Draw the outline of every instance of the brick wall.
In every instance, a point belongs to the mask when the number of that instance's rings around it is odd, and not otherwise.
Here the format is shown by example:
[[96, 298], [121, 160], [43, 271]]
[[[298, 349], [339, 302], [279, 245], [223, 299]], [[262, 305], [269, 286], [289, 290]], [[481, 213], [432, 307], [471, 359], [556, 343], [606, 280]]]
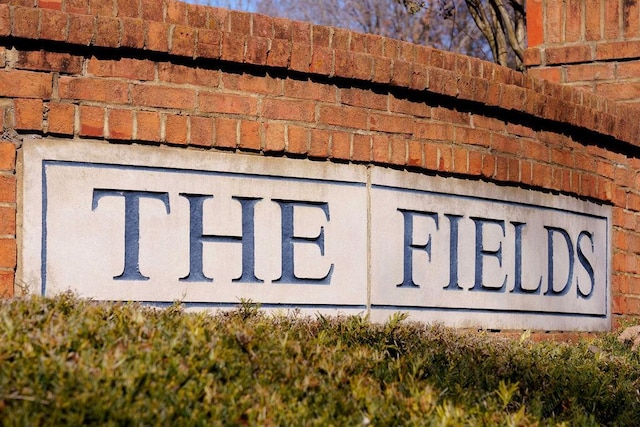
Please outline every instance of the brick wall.
[[0, 290], [5, 295], [14, 295], [21, 284], [13, 284], [16, 265], [16, 183], [15, 162], [21, 139], [26, 135], [116, 143], [180, 146], [190, 150], [219, 150], [340, 162], [366, 163], [560, 193], [613, 205], [613, 311], [616, 316], [640, 315], [640, 278], [637, 274], [637, 255], [640, 251], [639, 124], [633, 110], [601, 96], [577, 90], [474, 59], [390, 39], [304, 23], [165, 0], [0, 0]]
[[637, 107], [640, 102], [640, 5], [637, 1], [625, 0], [570, 0], [564, 1], [542, 0], [527, 0], [527, 18], [529, 47], [525, 56], [530, 75], [543, 78], [606, 96]]

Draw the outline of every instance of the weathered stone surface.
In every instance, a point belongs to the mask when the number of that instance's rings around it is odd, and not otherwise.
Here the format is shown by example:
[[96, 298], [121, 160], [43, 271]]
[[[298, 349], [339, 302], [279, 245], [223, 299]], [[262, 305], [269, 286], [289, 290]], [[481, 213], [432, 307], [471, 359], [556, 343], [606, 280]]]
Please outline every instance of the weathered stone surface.
[[592, 330], [609, 328], [611, 208], [567, 197], [452, 178], [434, 177], [382, 168], [168, 148], [98, 144], [94, 142], [26, 140], [23, 150], [22, 215], [23, 227], [19, 281], [46, 295], [72, 289], [82, 296], [103, 300], [132, 300], [161, 303], [179, 300], [200, 309], [236, 305], [241, 299], [257, 301], [267, 308], [300, 308], [309, 312], [369, 312], [374, 320], [383, 320], [395, 311], [408, 311], [413, 320], [438, 321], [457, 326], [502, 329]]

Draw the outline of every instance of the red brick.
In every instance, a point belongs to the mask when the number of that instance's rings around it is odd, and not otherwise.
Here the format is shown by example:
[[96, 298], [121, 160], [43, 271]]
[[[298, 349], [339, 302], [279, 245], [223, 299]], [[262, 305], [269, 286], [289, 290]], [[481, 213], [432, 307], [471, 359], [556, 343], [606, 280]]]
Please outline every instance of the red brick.
[[187, 4], [187, 21], [188, 25], [198, 28], [206, 28], [208, 19], [207, 18], [208, 13], [207, 12], [208, 8], [204, 5], [192, 4]]
[[331, 140], [331, 152], [330, 156], [332, 159], [346, 161], [351, 158], [351, 141], [352, 135], [348, 133], [344, 132], [333, 132]]
[[332, 103], [336, 102], [336, 86], [313, 82], [307, 79], [301, 80], [291, 78], [287, 78], [284, 82], [284, 94], [286, 97], [307, 99]]
[[212, 118], [204, 117], [190, 116], [190, 134], [189, 145], [204, 147], [210, 147], [213, 145], [214, 133], [214, 123]]
[[145, 44], [145, 23], [142, 19], [128, 18], [121, 18], [122, 31], [122, 35], [120, 43], [121, 47], [126, 47], [140, 49], [144, 48]]
[[395, 86], [406, 87], [410, 85], [412, 77], [412, 67], [411, 63], [400, 60], [393, 60], [393, 71], [390, 83]]
[[310, 141], [308, 154], [310, 157], [327, 158], [329, 157], [330, 147], [330, 136], [329, 131], [317, 129], [310, 129]]
[[626, 39], [630, 39], [638, 37], [640, 29], [640, 5], [636, 2], [623, 1], [623, 37]]
[[89, 10], [92, 15], [107, 16], [112, 16], [113, 12], [113, 5], [111, 1], [97, 0], [88, 0], [89, 6]]
[[362, 161], [367, 162], [371, 161], [371, 137], [367, 135], [355, 134], [353, 136], [352, 159], [354, 161]]
[[214, 145], [220, 148], [236, 148], [237, 144], [237, 138], [238, 120], [233, 119], [221, 118], [217, 118], [215, 127], [216, 129], [216, 137]]
[[128, 140], [132, 139], [133, 133], [133, 110], [128, 110], [116, 109], [108, 111], [108, 136], [110, 139], [123, 140]]
[[161, 22], [146, 22], [147, 30], [147, 40], [146, 47], [148, 50], [160, 52], [168, 52], [169, 48], [169, 34], [170, 28], [169, 24]]
[[523, 149], [521, 143], [521, 139], [510, 135], [498, 134], [494, 133], [491, 137], [491, 142], [490, 146], [492, 150], [499, 153], [518, 154], [522, 153]]
[[374, 59], [373, 66], [373, 73], [372, 80], [377, 83], [382, 83], [387, 84], [391, 81], [392, 75], [392, 63], [391, 59], [378, 57]]
[[201, 86], [208, 88], [215, 88], [219, 86], [220, 80], [220, 71], [206, 68], [195, 68], [191, 66], [175, 64], [168, 62], [158, 64], [158, 80], [163, 81], [180, 84], [189, 84]]
[[389, 95], [387, 94], [373, 92], [369, 89], [352, 88], [340, 89], [340, 98], [343, 104], [359, 107], [369, 108], [379, 110], [386, 111], [388, 102]]
[[293, 42], [291, 46], [291, 52], [290, 69], [294, 71], [303, 72], [308, 72], [310, 67], [311, 59], [311, 53], [310, 46], [306, 44], [302, 44]]
[[581, 5], [584, 4], [582, 0], [568, 0], [566, 5], [565, 36], [565, 42], [573, 42], [577, 41], [581, 38], [582, 16], [582, 9]]
[[610, 180], [601, 177], [597, 177], [597, 198], [601, 200], [611, 201], [613, 197], [614, 189], [615, 184]]
[[415, 120], [411, 117], [400, 116], [387, 114], [371, 113], [370, 112], [369, 125], [370, 130], [397, 133], [414, 133], [414, 124]]
[[379, 57], [383, 56], [384, 50], [385, 38], [375, 34], [365, 34], [366, 44], [366, 52], [374, 56]]
[[65, 4], [67, 12], [77, 14], [89, 14], [89, 5], [87, 0], [66, 0]]
[[120, 19], [104, 16], [98, 16], [96, 19], [96, 33], [92, 43], [93, 45], [103, 47], [110, 47], [114, 48], [119, 47], [120, 41]]
[[[5, 171], [12, 171], [15, 169], [16, 151], [16, 147], [13, 143], [5, 142], [0, 142], [0, 170]], [[1, 234], [5, 233], [0, 233]]]
[[52, 91], [52, 75], [47, 73], [42, 73], [18, 70], [12, 70], [10, 71], [0, 71], [0, 96], [22, 98], [27, 98], [50, 99]]
[[421, 142], [410, 139], [407, 142], [407, 166], [411, 166], [420, 167], [424, 166], [423, 149], [423, 145]]
[[258, 76], [247, 73], [238, 74], [224, 73], [222, 76], [222, 81], [226, 90], [233, 91], [242, 91], [250, 93], [254, 95], [259, 94], [280, 95], [282, 92], [282, 85], [281, 80], [270, 76]]
[[575, 164], [574, 160], [573, 151], [569, 150], [563, 149], [550, 148], [550, 162], [555, 164], [568, 167], [573, 168]]
[[372, 140], [372, 161], [376, 163], [387, 164], [390, 162], [390, 136], [383, 134], [373, 135]]
[[486, 146], [490, 146], [491, 134], [484, 130], [480, 129], [476, 129], [464, 127], [454, 127], [455, 134], [454, 141], [459, 143], [477, 145]]
[[67, 22], [67, 14], [56, 10], [51, 10], [43, 9], [41, 12], [41, 29], [40, 38], [48, 40], [59, 41], [66, 41], [68, 33]]
[[285, 136], [286, 132], [286, 128], [284, 124], [278, 123], [266, 123], [262, 126], [264, 126], [265, 135], [265, 139], [264, 152], [283, 152], [285, 149], [286, 138]]
[[241, 34], [233, 33], [223, 33], [222, 44], [222, 53], [221, 58], [228, 61], [241, 63], [244, 59], [245, 43], [246, 36]]
[[291, 58], [291, 42], [287, 40], [277, 39], [271, 39], [271, 47], [267, 54], [267, 65], [274, 67], [284, 68], [288, 66], [290, 62]]
[[131, 98], [133, 105], [169, 108], [187, 110], [192, 110], [195, 106], [195, 102], [196, 98], [195, 91], [191, 89], [166, 87], [153, 85], [134, 85], [131, 90]]
[[556, 47], [550, 47], [546, 49], [546, 59], [548, 65], [563, 64], [582, 62], [587, 62], [592, 60], [591, 46], [586, 44], [582, 45], [576, 45]]
[[15, 268], [17, 260], [17, 246], [15, 238], [0, 238], [0, 267], [7, 268]]
[[229, 10], [221, 8], [207, 8], [208, 14], [208, 21], [207, 28], [218, 31], [229, 31]]
[[477, 176], [482, 175], [483, 167], [483, 157], [481, 152], [473, 150], [468, 151], [468, 170], [469, 174], [475, 175]]
[[94, 36], [95, 26], [95, 18], [92, 16], [76, 14], [71, 12], [68, 16], [68, 31], [67, 42], [72, 44], [89, 45]]
[[160, 142], [160, 132], [161, 122], [159, 113], [139, 111], [135, 113], [136, 117], [136, 134], [135, 139], [143, 141], [147, 141]]
[[366, 129], [367, 125], [367, 115], [366, 111], [360, 108], [351, 107], [325, 106], [321, 106], [319, 112], [319, 122], [339, 126], [351, 128]]
[[616, 76], [618, 79], [631, 78], [636, 78], [640, 76], [640, 61], [631, 61], [627, 62], [622, 62], [617, 64], [616, 71]]
[[541, 50], [538, 48], [529, 48], [525, 50], [524, 55], [523, 61], [525, 66], [529, 67], [534, 66], [540, 66], [542, 62], [541, 54]]
[[432, 118], [438, 121], [450, 123], [456, 123], [461, 125], [470, 126], [471, 124], [471, 115], [468, 113], [460, 111], [453, 109], [442, 107], [433, 107], [432, 110]]
[[406, 165], [407, 161], [407, 145], [409, 140], [404, 137], [392, 137], [390, 140], [391, 153], [390, 154], [390, 163], [396, 165]]
[[454, 172], [461, 174], [468, 174], [468, 150], [465, 148], [458, 148], [457, 146], [453, 146], [453, 166]]
[[534, 138], [536, 136], [536, 132], [532, 129], [530, 127], [518, 124], [511, 123], [507, 123], [507, 127], [506, 129], [508, 134], [530, 138]]
[[39, 36], [38, 31], [38, 26], [40, 10], [35, 8], [16, 7], [13, 11], [13, 17], [12, 36], [17, 37], [31, 39], [38, 39]]
[[96, 137], [100, 137], [104, 136], [104, 118], [105, 112], [103, 108], [91, 106], [80, 106], [80, 130], [79, 134], [82, 136]]
[[265, 65], [267, 62], [267, 56], [269, 48], [269, 40], [265, 38], [248, 36], [246, 40], [247, 45], [246, 48], [246, 53], [244, 58], [244, 62], [250, 64], [261, 65]]
[[186, 4], [182, 2], [172, 1], [166, 3], [166, 22], [171, 24], [175, 24], [182, 25], [187, 23], [187, 11]]
[[202, 57], [212, 59], [217, 59], [221, 57], [222, 36], [222, 32], [216, 30], [202, 29], [198, 29], [197, 38], [197, 43], [195, 55], [198, 57]]
[[625, 41], [621, 42], [600, 43], [596, 47], [596, 60], [619, 59], [630, 58], [635, 59], [640, 56], [640, 47], [636, 41]]
[[251, 21], [251, 14], [244, 12], [230, 10], [229, 15], [230, 31], [234, 33], [239, 33], [247, 35], [251, 34], [250, 33]]
[[266, 118], [293, 121], [303, 121], [312, 122], [315, 118], [315, 103], [312, 101], [275, 99], [264, 99], [262, 106], [262, 116]]
[[50, 52], [42, 50], [37, 51], [18, 51], [17, 62], [14, 64], [15, 68], [42, 71], [55, 71], [70, 74], [80, 74], [82, 71], [82, 65], [83, 57], [72, 55], [66, 53]]
[[[117, 0], [117, 16], [119, 17], [136, 18], [140, 18], [139, 6], [139, 2], [135, 1], [127, 0]], [[147, 7], [146, 2], [144, 7]]]
[[373, 69], [374, 59], [371, 55], [367, 54], [359, 53], [354, 53], [353, 73], [353, 77], [357, 79], [369, 81], [372, 80], [374, 70]]
[[301, 43], [310, 47], [311, 43], [311, 25], [308, 23], [296, 21], [291, 22], [291, 38], [294, 43]]
[[38, 7], [42, 9], [48, 9], [61, 10], [62, 6], [62, 0], [38, 0]]
[[272, 17], [273, 23], [274, 38], [277, 39], [292, 40], [292, 21], [285, 19], [277, 17]]
[[198, 99], [199, 111], [204, 112], [209, 112], [224, 113], [244, 115], [257, 115], [258, 107], [258, 101], [256, 97], [229, 94], [214, 92], [200, 92], [198, 95]]
[[436, 159], [437, 163], [437, 170], [444, 172], [454, 172], [453, 155], [453, 149], [451, 145], [445, 144], [436, 144], [435, 146], [437, 155]]
[[585, 12], [586, 21], [585, 22], [585, 37], [587, 41], [601, 40], [601, 32], [602, 28], [601, 23], [601, 19], [602, 15], [601, 10], [601, 0], [585, 0], [586, 7]]
[[506, 130], [506, 124], [503, 119], [493, 117], [489, 117], [478, 114], [474, 114], [471, 118], [473, 126], [478, 128], [503, 132]]
[[432, 140], [453, 141], [453, 125], [446, 123], [420, 122], [416, 122], [415, 127], [414, 136], [418, 138]]
[[[324, 75], [331, 75], [333, 70], [333, 50], [331, 49], [318, 46], [315, 46], [312, 53], [311, 60], [309, 67], [309, 71], [312, 73]], [[339, 74], [337, 63], [336, 66], [336, 75], [344, 77], [350, 77], [349, 75]], [[349, 67], [352, 69], [354, 67]]]
[[494, 177], [496, 180], [505, 182], [509, 180], [509, 158], [504, 156], [497, 155], [495, 158], [496, 164], [495, 174]]
[[562, 16], [563, 8], [558, 2], [545, 2], [546, 15], [545, 32], [545, 43], [550, 44], [562, 42], [562, 31], [563, 27], [562, 22]]
[[11, 30], [11, 26], [10, 9], [8, 4], [0, 4], [0, 36], [4, 37], [10, 35]]
[[52, 102], [48, 104], [47, 124], [48, 122], [47, 132], [53, 134], [58, 134], [73, 135], [74, 129], [75, 108], [73, 104], [59, 103]]
[[43, 126], [43, 103], [41, 100], [33, 99], [17, 99], [14, 101], [15, 115], [15, 128], [21, 130], [42, 130]]
[[393, 112], [406, 114], [414, 116], [427, 118], [431, 116], [431, 106], [423, 101], [415, 99], [397, 98], [393, 95], [389, 95], [389, 110]]
[[0, 202], [9, 203], [16, 203], [16, 180], [15, 176], [8, 176], [0, 175]]
[[192, 27], [177, 25], [171, 30], [171, 44], [170, 53], [178, 56], [195, 57], [196, 41], [196, 30]]
[[243, 120], [240, 124], [240, 128], [239, 143], [238, 147], [246, 150], [257, 151], [261, 149], [261, 127], [259, 122], [253, 121], [249, 121]]
[[288, 125], [288, 137], [287, 152], [293, 154], [301, 154], [305, 155], [308, 153], [309, 139], [309, 132], [307, 128], [302, 127], [293, 125]]
[[614, 79], [614, 64], [578, 64], [567, 68], [567, 82], [583, 81], [606, 80]]
[[604, 1], [604, 38], [607, 40], [617, 39], [620, 34], [620, 17], [619, 2], [615, 1]]
[[171, 144], [186, 145], [189, 139], [188, 136], [189, 129], [188, 128], [188, 117], [179, 115], [167, 114], [165, 118], [164, 134], [164, 141]]
[[[617, 83], [601, 83], [596, 85], [596, 89], [597, 93], [614, 99], [623, 100], [631, 100], [640, 98], [640, 82], [621, 82]], [[600, 125], [603, 122], [599, 122]]]
[[8, 236], [16, 236], [16, 209], [12, 207], [0, 207], [0, 235]]
[[58, 85], [59, 95], [61, 99], [88, 100], [123, 104], [128, 103], [128, 86], [125, 82], [107, 80], [95, 78], [80, 78], [63, 76], [59, 78]]
[[102, 60], [92, 56], [87, 63], [87, 74], [99, 77], [117, 77], [135, 80], [155, 80], [155, 63], [148, 60], [141, 60], [129, 58], [122, 58], [115, 60]]

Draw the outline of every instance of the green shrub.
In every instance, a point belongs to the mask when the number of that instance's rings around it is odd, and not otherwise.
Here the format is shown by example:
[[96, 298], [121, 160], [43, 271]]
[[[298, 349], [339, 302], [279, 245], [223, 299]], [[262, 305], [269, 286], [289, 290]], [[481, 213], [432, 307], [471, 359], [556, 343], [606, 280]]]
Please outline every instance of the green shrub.
[[373, 324], [360, 317], [303, 317], [295, 313], [288, 316], [267, 315], [246, 301], [235, 310], [216, 314], [184, 313], [179, 305], [160, 310], [129, 303], [94, 303], [67, 294], [52, 298], [32, 297], [0, 301], [0, 419], [3, 425], [152, 425], [509, 425], [635, 425], [640, 418], [640, 357], [609, 334], [574, 345], [511, 340], [489, 334], [458, 331], [435, 325], [410, 324], [399, 314], [383, 325]]

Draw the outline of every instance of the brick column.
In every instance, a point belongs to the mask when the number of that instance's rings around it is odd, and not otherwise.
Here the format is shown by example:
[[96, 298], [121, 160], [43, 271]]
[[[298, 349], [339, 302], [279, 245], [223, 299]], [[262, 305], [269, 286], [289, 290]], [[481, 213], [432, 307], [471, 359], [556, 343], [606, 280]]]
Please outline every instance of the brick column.
[[530, 75], [576, 87], [626, 103], [640, 105], [640, 2], [628, 0], [527, 0], [528, 49], [525, 54], [525, 64]]

